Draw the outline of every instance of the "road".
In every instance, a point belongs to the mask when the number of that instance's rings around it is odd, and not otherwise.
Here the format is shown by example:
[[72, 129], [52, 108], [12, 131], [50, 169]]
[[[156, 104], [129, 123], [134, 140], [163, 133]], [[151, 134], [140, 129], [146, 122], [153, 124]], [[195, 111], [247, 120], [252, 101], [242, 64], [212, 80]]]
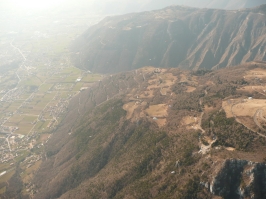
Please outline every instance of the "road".
[[[266, 121], [265, 120], [262, 115], [263, 110], [262, 109], [258, 109], [255, 113], [253, 117], [254, 121], [259, 128], [263, 131], [266, 132], [266, 129], [263, 128], [259, 122], [258, 123], [257, 116], [259, 116], [262, 120]], [[256, 133], [265, 138], [266, 138], [266, 136], [258, 132]]]
[[[18, 76], [18, 72], [21, 68], [21, 65], [16, 71], [15, 73], [19, 81], [18, 81], [16, 86], [14, 86], [16, 87], [12, 89], [7, 92], [1, 99], [1, 101], [3, 101], [6, 95], [7, 95], [14, 90], [18, 88], [17, 87], [21, 81], [21, 79], [19, 75]], [[13, 43], [14, 40], [13, 39], [11, 43], [10, 41], [10, 45], [14, 48], [20, 53], [24, 60], [24, 61], [28, 60], [26, 58], [18, 47], [14, 46]], [[27, 71], [28, 73], [28, 69], [25, 67]]]
[[[59, 92], [57, 92], [54, 97], [50, 100], [42, 110], [41, 113], [45, 110], [48, 105], [54, 100], [55, 100], [55, 99], [57, 96]], [[33, 130], [37, 124], [37, 121], [30, 130], [28, 134], [26, 135], [29, 136], [30, 134]], [[37, 116], [39, 117], [37, 118], [39, 118], [41, 114]], [[57, 119], [56, 121], [58, 122]]]
[[[207, 132], [202, 128], [202, 120], [204, 113], [204, 111], [203, 111], [200, 116], [198, 122], [198, 128], [201, 132], [200, 141], [199, 140], [200, 148], [200, 149], [198, 153], [205, 154], [211, 149], [213, 142], [214, 144], [217, 140], [218, 139], [212, 140], [211, 144], [210, 142], [208, 146], [207, 144], [207, 146], [203, 144], [201, 138], [202, 140], [202, 136]], [[199, 104], [202, 105], [202, 101], [203, 97], [199, 99]], [[205, 92], [204, 90], [205, 96], [209, 93], [205, 90]]]
[[165, 96], [166, 94], [167, 96], [167, 92], [163, 93], [162, 91], [162, 87], [161, 85], [160, 90], [161, 95]]
[[13, 45], [14, 38], [11, 43], [10, 41], [10, 45], [14, 48], [20, 53], [24, 60], [25, 62], [27, 60], [23, 53], [22, 52], [19, 48]]
[[259, 93], [265, 96], [266, 96], [266, 94], [265, 94], [254, 89], [253, 85], [252, 87], [252, 91], [253, 89], [254, 91]]
[[204, 113], [203, 111], [200, 116], [199, 123], [198, 121], [199, 130], [201, 130], [203, 135], [204, 133], [205, 135], [205, 131], [206, 130], [202, 129], [201, 124], [202, 124], [202, 120]]
[[[260, 136], [266, 138], [266, 136], [250, 128], [244, 124], [239, 120], [238, 119], [234, 112], [233, 113], [233, 108], [234, 106], [239, 104], [240, 103], [242, 102], [237, 102], [239, 103], [234, 103], [231, 107], [231, 112], [237, 122], [241, 124], [251, 131], [256, 133]], [[257, 115], [260, 111], [264, 111], [260, 109], [258, 109], [255, 113], [253, 117], [253, 119], [255, 123], [261, 130], [266, 131], [259, 123], [257, 120]]]
[[265, 123], [266, 121], [266, 120], [263, 116], [262, 113], [264, 112], [261, 108], [259, 111], [259, 116]]
[[8, 142], [9, 151], [11, 152], [12, 151], [10, 145], [8, 138], [10, 137], [10, 135], [6, 138], [7, 144]]

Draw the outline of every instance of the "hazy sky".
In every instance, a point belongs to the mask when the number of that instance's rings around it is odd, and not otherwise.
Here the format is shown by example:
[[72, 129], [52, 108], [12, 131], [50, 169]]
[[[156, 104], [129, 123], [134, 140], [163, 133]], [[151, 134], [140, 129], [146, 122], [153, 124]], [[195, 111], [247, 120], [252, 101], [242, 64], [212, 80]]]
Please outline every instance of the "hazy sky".
[[59, 4], [63, 2], [65, 0], [1, 0], [3, 6], [5, 4], [6, 7], [14, 7], [22, 9], [43, 9], [51, 7]]
[[30, 10], [40, 11], [44, 10], [57, 8], [69, 10], [70, 9], [86, 9], [93, 12], [97, 13], [106, 14], [114, 14], [118, 13], [122, 14], [128, 12], [135, 12], [139, 11], [155, 9], [159, 9], [173, 4], [178, 5], [184, 5], [196, 7], [220, 8], [225, 9], [237, 9], [245, 7], [251, 7], [266, 3], [266, 0], [0, 0], [0, 7], [6, 11], [11, 10], [17, 10], [20, 12], [26, 12]]
[[196, 7], [202, 7], [228, 9], [239, 9], [241, 8], [257, 6], [265, 2], [266, 0], [0, 0], [0, 23], [6, 23], [6, 19], [11, 18], [16, 21], [16, 18], [21, 18], [25, 16], [37, 17], [40, 16], [45, 16], [54, 20], [56, 18], [81, 16], [90, 14], [91, 16], [96, 15], [102, 16], [111, 15], [123, 14], [131, 12], [136, 12], [149, 10], [160, 9], [170, 5], [184, 5]]

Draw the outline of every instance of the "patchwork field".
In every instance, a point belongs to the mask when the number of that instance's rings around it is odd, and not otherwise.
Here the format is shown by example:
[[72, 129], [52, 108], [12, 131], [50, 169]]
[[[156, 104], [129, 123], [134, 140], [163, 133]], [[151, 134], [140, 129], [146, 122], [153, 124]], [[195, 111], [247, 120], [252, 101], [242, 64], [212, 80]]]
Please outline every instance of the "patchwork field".
[[135, 121], [139, 118], [147, 117], [155, 122], [159, 127], [163, 127], [167, 121], [169, 104], [155, 104], [151, 105], [149, 102], [154, 96], [154, 92], [159, 92], [163, 96], [171, 95], [171, 86], [177, 81], [177, 77], [170, 72], [166, 69], [157, 69], [153, 67], [144, 67], [146, 68], [136, 70], [135, 72], [136, 76], [134, 77], [136, 82], [140, 84], [139, 79], [143, 81], [147, 81], [148, 83], [147, 87], [141, 87], [141, 86], [137, 89], [132, 89], [130, 93], [127, 96], [128, 101], [124, 104], [123, 108], [127, 113], [126, 119]]

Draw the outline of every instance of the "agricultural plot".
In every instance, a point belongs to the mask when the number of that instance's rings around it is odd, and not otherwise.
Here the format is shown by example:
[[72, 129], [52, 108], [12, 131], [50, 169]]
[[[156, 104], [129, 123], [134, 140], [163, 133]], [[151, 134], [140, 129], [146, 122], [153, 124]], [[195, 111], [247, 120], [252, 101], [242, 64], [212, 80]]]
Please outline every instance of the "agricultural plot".
[[5, 124], [5, 126], [10, 127], [15, 127], [19, 128], [14, 132], [17, 134], [27, 135], [33, 127], [35, 122], [37, 121], [38, 116], [30, 115], [15, 115], [10, 118], [9, 119]]
[[10, 179], [14, 174], [15, 172], [14, 168], [13, 170], [9, 171], [5, 174], [2, 176], [1, 175], [0, 182], [0, 183], [4, 183]]
[[99, 80], [102, 79], [102, 76], [98, 74], [86, 74], [82, 79], [81, 81], [84, 82], [94, 82]]
[[[23, 72], [17, 90], [11, 92], [11, 95], [8, 101], [2, 100], [0, 106], [0, 112], [1, 110], [0, 118], [4, 119], [2, 123], [8, 128], [17, 129], [12, 133], [26, 135], [33, 132], [48, 132], [53, 126], [58, 124], [60, 113], [63, 112], [72, 96], [79, 92], [81, 88], [87, 87], [91, 85], [91, 82], [97, 81], [102, 78], [101, 75], [84, 72], [76, 68], [67, 66], [63, 66], [60, 63], [60, 67], [53, 71], [47, 69], [52, 66], [46, 64], [45, 66], [31, 68], [35, 73]], [[27, 74], [35, 74], [33, 75], [27, 76]]]

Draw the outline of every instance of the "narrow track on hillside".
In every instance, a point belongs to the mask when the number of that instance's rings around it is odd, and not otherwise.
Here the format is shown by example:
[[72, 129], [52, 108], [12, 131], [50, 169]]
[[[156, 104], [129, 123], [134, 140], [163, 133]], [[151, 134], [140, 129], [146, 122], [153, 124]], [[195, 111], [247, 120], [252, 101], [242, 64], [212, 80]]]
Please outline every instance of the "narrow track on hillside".
[[[262, 109], [258, 109], [255, 113], [253, 117], [254, 121], [259, 128], [263, 131], [266, 132], [266, 129], [263, 128], [259, 122], [258, 123], [257, 116], [259, 116], [262, 120], [266, 121], [265, 120], [262, 115], [263, 110]], [[259, 135], [265, 138], [266, 138], [266, 135], [260, 134], [262, 133], [257, 132]]]
[[[201, 132], [201, 135], [199, 140], [200, 144], [200, 149], [198, 153], [205, 154], [210, 150], [212, 146], [217, 140], [217, 137], [216, 139], [211, 141], [209, 144], [210, 145], [204, 145], [201, 139], [202, 139], [202, 137], [206, 132], [202, 127], [202, 119], [205, 113], [203, 112], [205, 111], [203, 111], [200, 116], [198, 122], [198, 128]], [[203, 99], [204, 97], [201, 97], [199, 100], [199, 104], [202, 105]], [[205, 95], [203, 96], [205, 96], [209, 93], [205, 90], [204, 91]]]
[[[239, 103], [234, 103], [231, 107], [231, 112], [233, 116], [237, 122], [244, 126], [251, 131], [258, 134], [260, 136], [266, 138], [266, 136], [258, 132], [253, 129], [252, 129], [241, 122], [237, 117], [233, 111], [233, 107], [241, 103], [242, 102], [237, 102]], [[260, 109], [258, 109], [255, 113], [253, 117], [253, 119], [255, 123], [260, 129], [262, 128], [258, 121], [257, 122], [256, 116]], [[266, 131], [266, 130], [262, 130], [265, 131]]]

